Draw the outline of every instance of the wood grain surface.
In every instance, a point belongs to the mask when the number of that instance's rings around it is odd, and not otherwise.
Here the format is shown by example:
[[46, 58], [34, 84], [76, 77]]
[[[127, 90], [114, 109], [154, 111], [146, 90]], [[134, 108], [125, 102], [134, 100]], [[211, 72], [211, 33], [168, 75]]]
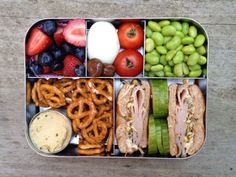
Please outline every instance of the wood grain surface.
[[[180, 176], [184, 177], [219, 176], [236, 176], [236, 81], [236, 0], [185, 0], [181, 1], [173, 0], [120, 0], [116, 1], [106, 0], [78, 0], [80, 1], [70, 0], [65, 1], [59, 0], [1, 0], [0, 3], [0, 177], [42, 176], [59, 177], [70, 176], [84, 176], [88, 177], [97, 176], [109, 177], [134, 176], [140, 177], [153, 176]], [[24, 67], [23, 63], [24, 59], [24, 37], [28, 28], [36, 21], [42, 18], [51, 17], [163, 17], [174, 16], [191, 17], [203, 24], [207, 31], [210, 39], [209, 85], [208, 116], [208, 133], [207, 142], [204, 148], [198, 155], [191, 159], [187, 160], [139, 160], [121, 159], [117, 160], [113, 159], [79, 159], [75, 158], [67, 159], [49, 158], [41, 157], [31, 150], [27, 144], [24, 133], [24, 108], [23, 104], [24, 94], [23, 83]]]

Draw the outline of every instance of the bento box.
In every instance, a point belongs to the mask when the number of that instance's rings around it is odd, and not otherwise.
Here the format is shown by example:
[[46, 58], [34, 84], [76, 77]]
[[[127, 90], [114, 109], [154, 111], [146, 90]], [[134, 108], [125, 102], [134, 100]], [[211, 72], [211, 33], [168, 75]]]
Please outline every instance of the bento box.
[[209, 61], [209, 39], [205, 30], [198, 22], [192, 19], [172, 17], [174, 18], [162, 18], [122, 19], [104, 18], [84, 19], [80, 18], [66, 19], [44, 19], [37, 22], [30, 27], [26, 34], [25, 41], [25, 85], [26, 95], [25, 108], [26, 138], [30, 147], [40, 155], [50, 157], [78, 157], [158, 159], [185, 159], [196, 155], [202, 148], [206, 140], [207, 128], [207, 69]]

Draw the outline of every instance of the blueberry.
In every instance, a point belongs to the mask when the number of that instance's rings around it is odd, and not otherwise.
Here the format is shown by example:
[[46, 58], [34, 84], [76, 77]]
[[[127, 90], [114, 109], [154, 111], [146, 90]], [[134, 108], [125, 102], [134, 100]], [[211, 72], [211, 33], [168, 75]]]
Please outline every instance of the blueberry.
[[73, 47], [73, 46], [67, 43], [64, 43], [62, 46], [63, 51], [67, 54], [69, 54], [73, 53], [74, 48]]
[[29, 68], [30, 70], [34, 75], [35, 76], [36, 76], [42, 73], [42, 69], [43, 70], [42, 66], [41, 66], [37, 63], [35, 62], [33, 62], [29, 64]]
[[42, 31], [47, 34], [47, 35], [52, 36], [54, 32], [56, 32], [57, 27], [56, 26], [56, 22], [53, 20], [47, 20], [43, 22], [42, 27]]
[[56, 49], [51, 52], [55, 60], [62, 61], [63, 60], [65, 56], [65, 52], [62, 50], [58, 48]]
[[48, 51], [56, 50], [57, 48], [57, 44], [56, 46], [55, 42], [52, 42], [51, 46], [48, 48]]
[[40, 65], [45, 66], [50, 66], [53, 62], [53, 57], [51, 53], [49, 52], [44, 52], [40, 54], [38, 58], [38, 61]]
[[80, 65], [76, 65], [74, 70], [76, 74], [76, 75], [80, 77], [85, 76], [85, 66], [82, 64], [78, 64]]
[[74, 51], [74, 55], [79, 58], [82, 63], [84, 63], [85, 59], [85, 48], [75, 48]]
[[59, 62], [61, 61], [57, 62], [59, 61], [55, 61], [51, 67], [53, 71], [58, 71], [62, 69], [63, 69], [64, 65], [63, 66], [63, 62]]

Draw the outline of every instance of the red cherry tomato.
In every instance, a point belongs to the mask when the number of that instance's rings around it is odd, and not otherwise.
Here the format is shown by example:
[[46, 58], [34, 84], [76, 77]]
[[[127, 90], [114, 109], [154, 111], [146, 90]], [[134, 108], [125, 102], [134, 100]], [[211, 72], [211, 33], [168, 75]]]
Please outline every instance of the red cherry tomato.
[[121, 25], [118, 30], [118, 35], [121, 47], [121, 48], [128, 49], [137, 49], [141, 47], [143, 45], [144, 41], [144, 31], [142, 27], [138, 24], [134, 23], [130, 22], [132, 23], [125, 23], [121, 24]]
[[124, 50], [118, 54], [115, 60], [114, 64], [116, 73], [120, 76], [125, 77], [132, 77], [137, 75], [142, 72], [143, 68], [143, 57], [137, 50], [129, 49], [128, 50]]

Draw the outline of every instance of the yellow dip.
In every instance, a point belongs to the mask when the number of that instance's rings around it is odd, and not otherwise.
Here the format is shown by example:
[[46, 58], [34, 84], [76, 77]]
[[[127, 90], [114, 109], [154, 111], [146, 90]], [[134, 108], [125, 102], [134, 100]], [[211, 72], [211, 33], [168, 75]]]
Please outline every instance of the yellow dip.
[[70, 140], [72, 132], [71, 127], [69, 120], [60, 113], [56, 111], [48, 110], [49, 111], [42, 112], [37, 115], [32, 121], [30, 125], [29, 132], [32, 143], [36, 146], [36, 148], [43, 152], [48, 153], [56, 153], [64, 149], [68, 144]]

